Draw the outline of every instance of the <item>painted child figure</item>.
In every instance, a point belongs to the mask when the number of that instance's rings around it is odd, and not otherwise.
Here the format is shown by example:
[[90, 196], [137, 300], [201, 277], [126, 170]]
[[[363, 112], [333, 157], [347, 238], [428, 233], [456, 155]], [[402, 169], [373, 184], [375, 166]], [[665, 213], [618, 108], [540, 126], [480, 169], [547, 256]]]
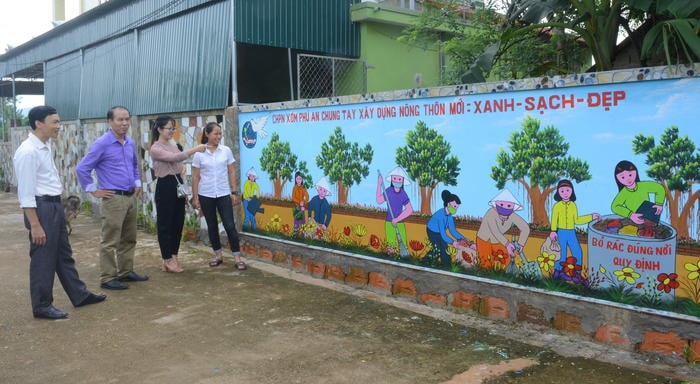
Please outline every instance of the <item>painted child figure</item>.
[[[552, 208], [551, 231], [549, 238], [553, 241], [558, 241], [560, 245], [560, 257], [555, 266], [554, 277], [558, 277], [569, 279], [580, 277], [580, 272], [577, 273], [577, 265], [581, 266], [582, 260], [582, 249], [576, 236], [575, 225], [583, 225], [600, 218], [600, 214], [596, 213], [584, 215], [579, 215], [575, 204], [576, 196], [573, 186], [570, 180], [564, 179], [558, 182], [554, 198], [556, 202]], [[571, 253], [571, 257], [567, 257], [567, 248]]]
[[294, 234], [298, 233], [301, 225], [305, 223], [305, 211], [309, 200], [309, 196], [308, 192], [304, 186], [303, 176], [301, 172], [295, 172], [295, 184], [292, 191], [292, 200], [294, 204], [292, 212], [293, 213], [294, 229]]
[[326, 197], [331, 195], [329, 183], [324, 175], [316, 184], [317, 195], [311, 199], [308, 205], [308, 217], [314, 220], [322, 230], [326, 230], [330, 224], [332, 214], [331, 207], [326, 198]]
[[252, 230], [256, 230], [255, 210], [250, 208], [251, 199], [255, 198], [259, 199], [261, 194], [259, 185], [256, 183], [257, 175], [253, 166], [246, 172], [247, 179], [244, 184], [242, 196], [245, 216], [243, 226], [244, 228], [247, 224]]

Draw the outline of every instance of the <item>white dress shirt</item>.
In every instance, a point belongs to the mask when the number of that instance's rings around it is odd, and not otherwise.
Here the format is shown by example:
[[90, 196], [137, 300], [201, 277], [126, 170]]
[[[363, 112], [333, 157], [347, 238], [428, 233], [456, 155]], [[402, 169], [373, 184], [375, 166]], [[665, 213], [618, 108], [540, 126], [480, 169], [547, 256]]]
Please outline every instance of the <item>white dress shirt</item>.
[[199, 152], [195, 153], [192, 161], [192, 166], [200, 169], [200, 179], [198, 193], [199, 195], [211, 198], [215, 198], [231, 194], [232, 189], [229, 184], [228, 171], [228, 166], [235, 162], [232, 152], [228, 147], [220, 144], [213, 152], [208, 149], [204, 152]]
[[63, 188], [58, 172], [53, 161], [53, 156], [48, 141], [44, 144], [34, 133], [30, 133], [28, 138], [18, 147], [13, 158], [13, 162], [17, 183], [18, 197], [21, 208], [37, 208], [35, 196], [40, 196], [44, 195], [57, 196], [62, 194]]

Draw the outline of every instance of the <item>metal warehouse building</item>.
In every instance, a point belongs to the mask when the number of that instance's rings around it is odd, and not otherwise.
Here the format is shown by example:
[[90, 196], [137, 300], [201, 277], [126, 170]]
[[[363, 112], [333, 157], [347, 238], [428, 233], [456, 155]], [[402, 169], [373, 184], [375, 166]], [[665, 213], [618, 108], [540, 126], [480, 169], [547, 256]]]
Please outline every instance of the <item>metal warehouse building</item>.
[[[318, 80], [301, 92], [297, 71], [300, 57], [359, 58], [359, 25], [351, 21], [351, 8], [358, 0], [111, 0], [0, 56], [0, 93], [5, 97], [17, 94], [44, 94], [46, 103], [56, 107], [64, 120], [103, 119], [106, 107], [117, 104], [127, 105], [134, 115], [149, 115], [190, 111], [223, 110], [226, 106], [318, 97], [327, 93], [330, 82]], [[331, 75], [336, 65], [318, 65], [313, 76], [317, 79]], [[363, 93], [361, 85], [351, 92]]]

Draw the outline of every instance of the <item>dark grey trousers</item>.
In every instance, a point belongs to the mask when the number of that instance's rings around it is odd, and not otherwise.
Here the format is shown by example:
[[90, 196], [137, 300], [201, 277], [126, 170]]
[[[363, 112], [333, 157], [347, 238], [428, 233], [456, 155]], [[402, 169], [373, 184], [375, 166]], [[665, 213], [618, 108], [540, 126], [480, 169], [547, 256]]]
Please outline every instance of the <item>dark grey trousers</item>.
[[[47, 242], [42, 246], [31, 244], [31, 232], [30, 236], [30, 266], [29, 270], [31, 302], [33, 309], [52, 305], [53, 299], [54, 276], [57, 275], [72, 304], [77, 305], [89, 295], [86, 285], [80, 279], [76, 269], [66, 227], [62, 203], [37, 200], [37, 213], [40, 222], [46, 234]], [[29, 223], [25, 216], [25, 227], [29, 230]]]

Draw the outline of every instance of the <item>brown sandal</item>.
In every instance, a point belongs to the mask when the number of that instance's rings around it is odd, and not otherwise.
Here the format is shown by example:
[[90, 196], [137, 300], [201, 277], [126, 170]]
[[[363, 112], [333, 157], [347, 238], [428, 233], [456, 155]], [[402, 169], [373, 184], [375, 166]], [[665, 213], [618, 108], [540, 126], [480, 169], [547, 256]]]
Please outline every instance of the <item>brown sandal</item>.
[[216, 267], [222, 264], [223, 263], [223, 259], [218, 257], [215, 257], [210, 260], [209, 265], [211, 267]]
[[236, 269], [241, 270], [246, 270], [247, 268], [246, 264], [242, 261], [239, 261], [234, 264], [236, 268]]

